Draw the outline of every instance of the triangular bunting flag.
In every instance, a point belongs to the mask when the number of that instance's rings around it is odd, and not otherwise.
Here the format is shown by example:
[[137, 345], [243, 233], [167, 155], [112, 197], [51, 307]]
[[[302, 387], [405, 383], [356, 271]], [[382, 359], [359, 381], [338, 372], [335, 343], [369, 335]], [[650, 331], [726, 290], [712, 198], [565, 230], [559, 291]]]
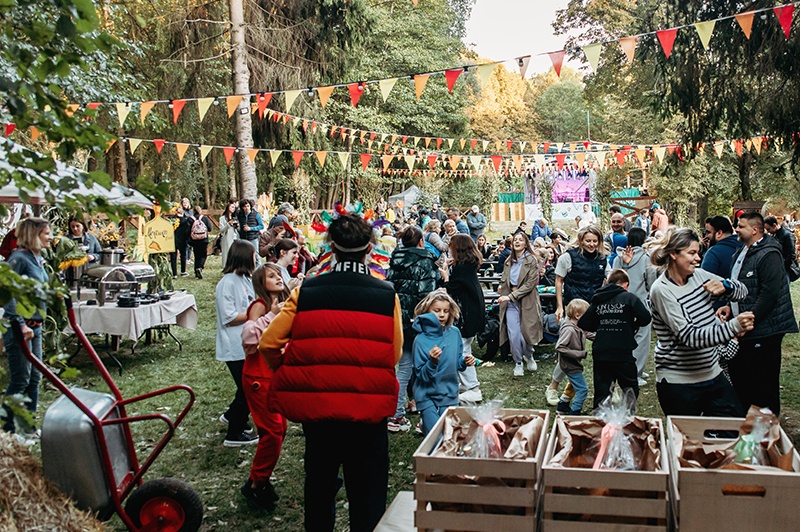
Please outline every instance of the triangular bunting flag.
[[146, 117], [155, 104], [156, 103], [151, 101], [141, 102], [140, 109], [140, 120], [143, 126], [144, 125], [144, 121]]
[[460, 139], [459, 143], [462, 150], [465, 148], [466, 144], [466, 139], [462, 138], [463, 139]]
[[709, 42], [715, 28], [716, 20], [709, 20], [711, 21], [700, 22], [694, 24], [704, 49], [708, 49]]
[[141, 143], [143, 141], [140, 139], [128, 139], [129, 147], [132, 155], [136, 150]]
[[619, 165], [619, 166], [623, 166], [625, 163], [626, 156], [626, 152], [624, 150], [620, 150], [615, 153], [615, 156]]
[[201, 145], [200, 148], [201, 161], [204, 161], [213, 148], [212, 146], [205, 145]]
[[481, 155], [473, 155], [469, 157], [470, 162], [474, 168], [475, 170], [479, 169], [482, 157]]
[[482, 142], [482, 151], [485, 152], [487, 151], [489, 143], [490, 142], [485, 140], [483, 141]]
[[665, 155], [666, 149], [666, 147], [662, 146], [654, 146], [654, 152], [659, 163], [662, 163]]
[[360, 154], [360, 158], [362, 167], [362, 170], [366, 170], [367, 167], [371, 159], [372, 155], [370, 154]]
[[456, 81], [463, 71], [463, 68], [456, 68], [458, 69], [453, 69], [445, 71], [446, 84], [450, 93], [452, 93]]
[[89, 109], [95, 110], [102, 104], [99, 102], [89, 102], [91, 103], [87, 103], [86, 106]]
[[507, 151], [511, 151], [513, 145], [513, 141], [509, 140], [507, 140], [506, 143], [506, 147]]
[[535, 154], [533, 155], [534, 163], [537, 167], [541, 167], [545, 165], [546, 160], [544, 154]]
[[39, 137], [41, 133], [40, 132], [35, 126], [30, 126], [30, 131], [31, 141], [35, 142]]
[[281, 150], [269, 150], [270, 158], [271, 163], [274, 169], [276, 166], [276, 164], [282, 152]]
[[737, 141], [733, 141], [734, 152], [735, 151], [737, 155], [737, 156], [742, 157], [743, 145], [744, 144], [742, 140], [735, 140]]
[[164, 139], [154, 139], [153, 142], [157, 150], [157, 153], [161, 153], [164, 143], [165, 145], [166, 140]]
[[356, 107], [359, 100], [364, 91], [364, 86], [360, 83], [352, 83], [347, 85], [350, 95], [352, 106]]
[[555, 157], [557, 162], [557, 166], [558, 170], [559, 170], [563, 169], [565, 162], [566, 158], [566, 154], [564, 153], [558, 153], [560, 154], [555, 154]]
[[479, 80], [481, 89], [485, 88], [496, 66], [496, 63], [481, 65], [476, 68], [476, 74]]
[[117, 141], [117, 139], [112, 139], [106, 143], [106, 147], [107, 146], [105, 150], [106, 154]]
[[517, 62], [520, 69], [520, 74], [523, 80], [524, 79], [531, 59], [531, 55], [521, 57], [517, 58]]
[[318, 87], [316, 88], [320, 101], [320, 103], [323, 109], [325, 108], [330, 97], [335, 88], [334, 86], [329, 86], [325, 87]]
[[646, 149], [635, 149], [634, 152], [638, 161], [640, 165], [644, 165], [646, 153]]
[[723, 153], [724, 147], [724, 142], [720, 141], [718, 141], [714, 143], [714, 150], [718, 158], [721, 158]]
[[350, 154], [351, 153], [346, 152], [338, 152], [338, 154], [342, 168], [347, 170]]
[[452, 149], [454, 141], [454, 139], [452, 138], [448, 138], [447, 140], [449, 149]]
[[431, 139], [430, 137], [425, 137], [424, 139], [424, 143], [426, 148], [429, 148], [430, 143]]
[[763, 141], [764, 140], [760, 137], [753, 137], [752, 139], [753, 145], [758, 155], [760, 155], [762, 147]]
[[214, 97], [210, 97], [206, 98], [201, 98], [197, 100], [199, 118], [200, 122], [202, 122], [208, 110], [213, 103], [215, 99]]
[[502, 156], [500, 155], [492, 155], [491, 157], [492, 163], [496, 173], [499, 173], [500, 167], [502, 160]]
[[739, 14], [735, 15], [736, 20], [746, 37], [750, 39], [752, 28], [753, 21], [755, 12], [746, 12]]
[[662, 47], [662, 49], [667, 59], [670, 57], [673, 47], [678, 28], [671, 28], [673, 29], [662, 30], [656, 31], [657, 37]]
[[577, 152], [579, 153], [575, 153], [575, 158], [579, 166], [583, 168], [585, 161], [587, 154], [584, 152]]
[[118, 116], [120, 128], [124, 127], [124, 123], [130, 111], [130, 106], [126, 103], [116, 103], [116, 108]]
[[432, 171], [434, 168], [434, 166], [438, 158], [438, 154], [432, 154], [427, 156], [427, 160], [429, 165]]
[[384, 170], [387, 170], [394, 157], [393, 155], [387, 154], [381, 156], [382, 165]]
[[627, 37], [619, 39], [619, 43], [628, 60], [628, 64], [631, 65], [634, 59], [636, 46], [638, 37], [635, 36], [631, 37]]
[[173, 123], [176, 125], [180, 114], [186, 103], [186, 99], [177, 99], [171, 101], [172, 112], [173, 118]]
[[[72, 117], [76, 111], [80, 108], [80, 104], [71, 104], [66, 107], [65, 112], [67, 116]], [[119, 111], [119, 105], [128, 105], [123, 103], [124, 104], [117, 103], [117, 107]]]
[[605, 164], [605, 160], [608, 153], [607, 151], [599, 151], [594, 154], [595, 159], [599, 164], [603, 165]]
[[779, 23], [783, 29], [786, 39], [788, 39], [790, 35], [791, 28], [794, 8], [794, 4], [789, 4], [782, 7], [777, 7], [773, 8], [775, 13], [778, 18]]
[[[383, 101], [386, 102], [390, 93], [398, 79], [399, 78], [392, 78], [388, 79], [384, 79], [379, 81], [379, 87], [382, 97]], [[352, 98], [352, 91], [351, 93], [351, 100]]]
[[231, 117], [238, 107], [243, 98], [243, 95], [235, 95], [231, 96], [226, 96], [226, 103], [228, 115], [229, 119]]
[[521, 173], [522, 163], [522, 159], [521, 155], [513, 155], [512, 158], [515, 170], [518, 174]]
[[477, 139], [471, 139], [470, 142], [470, 148], [473, 152], [475, 150], [477, 143]]
[[450, 158], [450, 166], [452, 170], [456, 170], [461, 160], [462, 156], [458, 155], [451, 155]]
[[550, 143], [548, 142], [544, 142], [543, 145], [543, 151], [545, 154], [549, 153]]
[[176, 143], [176, 149], [179, 161], [182, 161], [187, 150], [189, 146], [189, 144], [183, 143]]
[[436, 148], [437, 150], [441, 148], [441, 145], [444, 139], [442, 138], [436, 138]]
[[519, 144], [519, 148], [520, 152], [524, 152], [525, 147], [527, 143], [527, 141], [520, 141]]
[[416, 155], [407, 155], [403, 157], [403, 158], [409, 170], [413, 170], [414, 168], [415, 163], [416, 159]]
[[295, 168], [298, 168], [304, 154], [304, 152], [302, 151], [293, 150], [292, 152], [292, 156], [295, 164]]
[[273, 94], [271, 93], [264, 93], [257, 96], [258, 100], [257, 105], [258, 103], [258, 108], [259, 118], [263, 119], [265, 111], [272, 98]]
[[231, 160], [233, 155], [236, 151], [237, 147], [223, 147], [223, 151], [225, 159], [227, 164], [230, 165]]
[[255, 164], [255, 160], [260, 150], [250, 148], [252, 149], [247, 149], [247, 151], [248, 157], [251, 163], [251, 164]]
[[301, 94], [302, 90], [298, 89], [293, 90], [287, 90], [284, 95], [285, 97], [286, 113], [290, 112], [292, 106], [299, 95]]
[[597, 72], [599, 61], [600, 56], [602, 49], [602, 43], [597, 43], [589, 45], [583, 47], [583, 51], [593, 71]]
[[[294, 117], [293, 119], [292, 117], [293, 127], [295, 127], [296, 128], [300, 122], [300, 117]], [[290, 117], [286, 116], [285, 121], [286, 122], [289, 118]]]
[[563, 142], [556, 142], [558, 143], [554, 143], [556, 150], [556, 151], [560, 153], [562, 151], [564, 144]]
[[560, 77], [560, 74], [563, 62], [567, 50], [559, 50], [561, 51], [552, 52], [548, 53], [549, 56], [553, 65], [553, 67], [558, 77]]

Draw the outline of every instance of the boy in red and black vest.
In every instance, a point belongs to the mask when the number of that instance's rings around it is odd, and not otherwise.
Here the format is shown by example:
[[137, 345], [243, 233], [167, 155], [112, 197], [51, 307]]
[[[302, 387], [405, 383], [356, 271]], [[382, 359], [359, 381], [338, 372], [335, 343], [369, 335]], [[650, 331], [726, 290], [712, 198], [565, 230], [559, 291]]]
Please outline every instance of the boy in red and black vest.
[[275, 373], [270, 387], [270, 403], [289, 420], [302, 423], [306, 439], [305, 462], [305, 530], [332, 531], [335, 523], [335, 499], [338, 488], [338, 472], [342, 464], [349, 503], [350, 529], [354, 531], [371, 531], [376, 527], [386, 507], [389, 461], [386, 419], [394, 414], [398, 389], [394, 368], [400, 358], [403, 340], [400, 303], [391, 284], [372, 277], [364, 261], [370, 250], [373, 239], [372, 226], [357, 215], [341, 215], [330, 223], [328, 237], [337, 262], [330, 273], [305, 280], [301, 287], [295, 289], [281, 311], [264, 331], [258, 349]]

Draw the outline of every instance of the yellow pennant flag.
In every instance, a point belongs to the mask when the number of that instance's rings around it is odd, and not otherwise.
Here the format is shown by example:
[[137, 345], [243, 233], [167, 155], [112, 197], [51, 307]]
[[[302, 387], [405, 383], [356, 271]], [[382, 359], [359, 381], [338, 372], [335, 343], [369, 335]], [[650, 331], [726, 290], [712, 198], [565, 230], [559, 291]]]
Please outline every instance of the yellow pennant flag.
[[481, 65], [476, 68], [476, 74], [479, 80], [481, 89], [485, 88], [486, 85], [490, 79], [492, 73], [497, 65], [495, 64], [489, 64], [485, 65]]
[[230, 118], [236, 110], [244, 96], [238, 95], [234, 95], [232, 96], [227, 96], [226, 101], [228, 116]]
[[707, 50], [712, 35], [716, 24], [716, 20], [709, 20], [711, 21], [699, 22], [694, 24], [696, 30], [705, 50]]
[[282, 152], [281, 150], [269, 150], [270, 157], [271, 163], [273, 167], [274, 168], [278, 159]]
[[414, 155], [407, 155], [403, 157], [406, 164], [411, 171], [414, 167], [416, 160], [416, 156]]
[[425, 137], [424, 139], [424, 143], [426, 148], [429, 148], [430, 143], [431, 139], [430, 137]]
[[495, 151], [497, 152], [501, 151], [502, 143], [500, 140], [496, 140], [495, 143]]
[[450, 158], [450, 166], [452, 170], [456, 170], [461, 160], [462, 156], [458, 155], [451, 155]]
[[335, 88], [334, 86], [328, 86], [326, 87], [317, 87], [317, 91], [320, 101], [321, 105], [324, 110], [330, 97]]
[[119, 120], [120, 128], [124, 127], [124, 123], [130, 111], [130, 105], [126, 103], [116, 103], [116, 108]]
[[141, 102], [140, 109], [140, 120], [143, 126], [144, 125], [144, 121], [146, 117], [154, 106], [156, 103], [151, 101]]
[[600, 56], [602, 49], [602, 43], [597, 43], [589, 45], [583, 47], [583, 51], [593, 71], [597, 73]]
[[635, 50], [638, 38], [636, 36], [619, 39], [619, 43], [627, 57], [629, 66], [633, 62], [635, 54]]
[[338, 152], [338, 155], [343, 169], [347, 169], [350, 156], [350, 152]]
[[200, 148], [201, 161], [204, 161], [213, 148], [212, 146], [205, 145], [201, 145]]
[[760, 137], [754, 137], [750, 140], [752, 140], [753, 146], [755, 149], [758, 155], [760, 155], [762, 147], [763, 139]]
[[461, 139], [460, 140], [460, 146], [462, 150], [465, 149], [466, 141], [467, 140], [463, 138]]
[[645, 149], [635, 149], [634, 152], [639, 163], [639, 164], [643, 166], [645, 161], [646, 151]]
[[414, 136], [416, 137], [412, 137], [412, 146], [416, 146], [420, 139], [419, 138], [419, 137]]
[[472, 165], [476, 170], [479, 169], [482, 157], [481, 155], [473, 155], [469, 157], [469, 159]]
[[182, 161], [189, 146], [189, 144], [185, 143], [176, 143], [176, 149], [179, 161]]
[[390, 93], [398, 79], [399, 78], [392, 78], [388, 79], [384, 79], [379, 81], [379, 87], [382, 98], [384, 102], [386, 102]]
[[657, 159], [659, 163], [662, 163], [665, 155], [666, 150], [666, 146], [654, 146], [653, 149]]
[[428, 81], [430, 74], [416, 74], [413, 79], [416, 93], [417, 100], [420, 98]]
[[382, 165], [384, 170], [387, 170], [392, 161], [394, 157], [394, 156], [390, 154], [386, 154], [381, 156]]
[[[80, 108], [80, 104], [71, 104], [66, 107], [65, 112], [69, 117], [72, 117], [76, 111]], [[123, 104], [117, 104], [117, 106], [121, 105], [125, 105]]]
[[327, 151], [323, 150], [319, 150], [321, 151], [315, 151], [315, 154], [319, 162], [320, 166], [324, 168], [327, 155]]
[[291, 108], [295, 101], [302, 91], [302, 90], [298, 89], [293, 90], [289, 90], [285, 91], [285, 99], [286, 107], [285, 111], [288, 113], [291, 109]]
[[201, 123], [208, 110], [213, 103], [216, 98], [210, 97], [206, 98], [201, 98], [197, 100], [199, 117]]
[[256, 149], [247, 149], [247, 151], [248, 157], [251, 163], [251, 164], [255, 164], [255, 160], [260, 150]]
[[135, 153], [136, 149], [138, 148], [142, 141], [141, 139], [137, 139], [130, 138], [128, 141], [131, 154]]

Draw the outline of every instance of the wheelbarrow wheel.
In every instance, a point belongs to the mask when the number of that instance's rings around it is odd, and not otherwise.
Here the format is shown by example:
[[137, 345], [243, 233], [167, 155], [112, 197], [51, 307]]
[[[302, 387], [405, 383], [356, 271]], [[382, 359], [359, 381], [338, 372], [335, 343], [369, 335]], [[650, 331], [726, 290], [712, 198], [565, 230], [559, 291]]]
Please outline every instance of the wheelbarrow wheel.
[[148, 481], [143, 484], [131, 494], [125, 506], [125, 511], [137, 527], [142, 529], [163, 532], [194, 532], [198, 530], [202, 522], [203, 516], [203, 505], [198, 493], [188, 484], [175, 478], [162, 478]]

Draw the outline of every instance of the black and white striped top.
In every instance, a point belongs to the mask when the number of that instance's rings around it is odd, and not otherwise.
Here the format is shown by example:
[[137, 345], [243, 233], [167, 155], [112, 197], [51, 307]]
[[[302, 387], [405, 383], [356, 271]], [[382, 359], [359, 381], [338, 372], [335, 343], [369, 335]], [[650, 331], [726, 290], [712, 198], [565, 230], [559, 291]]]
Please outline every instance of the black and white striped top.
[[[726, 342], [742, 331], [738, 321], [733, 318], [724, 324], [716, 317], [712, 305], [713, 297], [703, 288], [703, 284], [712, 280], [722, 280], [718, 276], [698, 268], [683, 287], [676, 285], [665, 274], [661, 274], [651, 289], [650, 295], [654, 328], [658, 338], [655, 350], [656, 378], [659, 383], [665, 378], [668, 383], [685, 384], [705, 382], [716, 377], [721, 371], [718, 361], [717, 346]], [[747, 289], [743, 284], [735, 280], [730, 280], [734, 292], [726, 298], [739, 301], [747, 296]]]

